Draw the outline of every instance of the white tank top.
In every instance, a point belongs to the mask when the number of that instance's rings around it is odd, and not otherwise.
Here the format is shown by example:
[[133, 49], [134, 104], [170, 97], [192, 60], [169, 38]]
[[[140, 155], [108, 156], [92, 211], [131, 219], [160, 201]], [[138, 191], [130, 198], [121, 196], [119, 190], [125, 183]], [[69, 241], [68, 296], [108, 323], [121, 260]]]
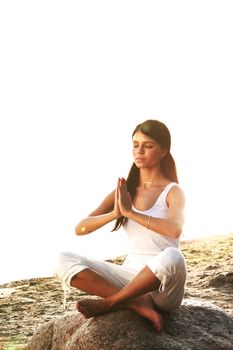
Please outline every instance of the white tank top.
[[[124, 226], [126, 232], [128, 237], [129, 251], [125, 263], [129, 264], [133, 263], [133, 265], [140, 263], [144, 264], [149, 258], [156, 255], [167, 247], [175, 247], [179, 249], [180, 238], [175, 239], [158, 233], [151, 230], [139, 224], [134, 221], [129, 219]], [[138, 210], [133, 207], [134, 211], [153, 217], [162, 218], [166, 219], [168, 215], [168, 208], [166, 202], [166, 197], [168, 193], [173, 186], [178, 184], [174, 182], [170, 182], [165, 188], [159, 196], [155, 203], [150, 209], [143, 211]]]

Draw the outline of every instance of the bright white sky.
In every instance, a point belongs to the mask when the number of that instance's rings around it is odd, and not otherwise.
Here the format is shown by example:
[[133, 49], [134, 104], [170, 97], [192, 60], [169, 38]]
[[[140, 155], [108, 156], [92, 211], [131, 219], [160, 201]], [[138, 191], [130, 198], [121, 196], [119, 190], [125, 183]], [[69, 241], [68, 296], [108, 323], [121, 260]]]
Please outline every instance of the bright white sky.
[[0, 112], [0, 208], [1, 212], [0, 229], [1, 238], [0, 255], [0, 283], [9, 280], [39, 276], [46, 276], [52, 273], [55, 259], [59, 252], [67, 250], [86, 252], [104, 257], [125, 252], [126, 243], [123, 231], [110, 235], [111, 225], [87, 237], [75, 237], [74, 228], [78, 221], [92, 211], [115, 186], [118, 176], [127, 176], [132, 161], [131, 150], [131, 133], [137, 124], [148, 118], [158, 119], [166, 123], [172, 133], [172, 152], [176, 161], [181, 185], [186, 193], [187, 202], [184, 238], [206, 235], [228, 233], [233, 231], [231, 202], [233, 194], [233, 143], [231, 121], [233, 114], [233, 59], [232, 42], [233, 36], [232, 5], [231, 1], [75, 1], [5, 1], [0, 3], [0, 93], [1, 97]]

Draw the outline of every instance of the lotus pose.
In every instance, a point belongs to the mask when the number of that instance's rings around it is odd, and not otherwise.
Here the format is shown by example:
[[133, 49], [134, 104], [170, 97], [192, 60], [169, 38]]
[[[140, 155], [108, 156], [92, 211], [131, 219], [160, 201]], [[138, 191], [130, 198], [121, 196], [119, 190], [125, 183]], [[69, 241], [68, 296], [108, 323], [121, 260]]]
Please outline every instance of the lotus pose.
[[164, 312], [169, 312], [179, 307], [183, 299], [186, 276], [186, 267], [185, 260], [179, 248], [179, 242], [184, 220], [184, 207], [185, 203], [184, 192], [178, 184], [175, 162], [170, 152], [171, 141], [170, 132], [165, 124], [157, 120], [147, 120], [136, 126], [133, 132], [132, 141], [134, 161], [129, 172], [127, 179], [119, 178], [116, 187], [90, 215], [79, 222], [76, 228], [76, 235], [88, 234], [100, 228], [111, 221], [115, 221], [114, 231], [123, 226], [128, 236], [129, 244], [129, 251], [122, 265], [112, 263], [70, 253], [61, 253], [56, 272], [61, 281], [66, 284], [90, 294], [100, 297], [93, 299], [86, 297], [77, 302], [77, 310], [87, 317], [99, 316], [109, 312], [118, 305], [125, 305], [140, 315], [149, 320], [158, 332], [162, 330]]

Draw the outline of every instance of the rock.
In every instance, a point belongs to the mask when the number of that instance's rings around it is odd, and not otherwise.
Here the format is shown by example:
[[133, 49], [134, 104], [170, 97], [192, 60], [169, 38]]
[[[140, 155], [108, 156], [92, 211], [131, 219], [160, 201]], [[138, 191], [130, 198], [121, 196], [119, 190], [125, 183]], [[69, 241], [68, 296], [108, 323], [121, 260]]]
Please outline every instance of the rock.
[[87, 319], [77, 312], [68, 314], [50, 321], [39, 328], [30, 341], [27, 350], [158, 350], [194, 350], [198, 349], [205, 350], [233, 350], [233, 319], [229, 316], [220, 308], [208, 302], [192, 299], [185, 299], [181, 307], [171, 314], [166, 322], [164, 329], [161, 333], [156, 333], [151, 323], [129, 310], [122, 310], [109, 313], [103, 316]]
[[212, 276], [210, 280], [209, 285], [210, 287], [214, 287], [216, 288], [224, 286], [228, 284], [232, 286], [233, 286], [233, 273], [231, 272], [227, 272], [229, 273], [221, 274], [217, 274], [216, 276]]

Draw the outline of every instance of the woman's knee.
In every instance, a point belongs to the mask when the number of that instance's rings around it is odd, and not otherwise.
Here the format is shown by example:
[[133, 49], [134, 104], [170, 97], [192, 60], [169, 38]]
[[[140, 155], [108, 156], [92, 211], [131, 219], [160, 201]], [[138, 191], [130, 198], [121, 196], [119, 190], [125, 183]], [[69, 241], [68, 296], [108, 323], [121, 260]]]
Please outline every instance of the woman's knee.
[[67, 274], [67, 270], [68, 271], [75, 265], [79, 265], [83, 264], [84, 260], [84, 258], [76, 254], [74, 254], [70, 252], [63, 252], [58, 255], [57, 260], [54, 271], [55, 277], [56, 277], [60, 280], [63, 280], [65, 275]]
[[149, 261], [147, 265], [149, 266], [149, 267], [155, 274], [159, 272], [166, 271], [170, 274], [176, 274], [178, 271], [185, 270], [185, 261], [183, 256], [180, 250], [174, 247], [169, 247], [165, 249], [160, 253]]
[[73, 254], [69, 252], [64, 252], [60, 253], [57, 257], [56, 267], [59, 268], [63, 267], [67, 262], [71, 260]]
[[162, 252], [163, 254], [163, 264], [168, 268], [173, 268], [174, 272], [177, 271], [181, 270], [185, 268], [185, 260], [183, 255], [180, 250], [174, 247], [168, 247]]
[[169, 262], [174, 264], [177, 265], [182, 264], [184, 261], [184, 257], [180, 250], [174, 247], [168, 247], [163, 251], [165, 259]]
[[58, 277], [56, 278], [61, 279], [63, 274], [65, 263], [66, 265], [66, 260], [67, 260], [69, 256], [69, 252], [63, 252], [59, 254], [56, 259], [54, 271], [55, 277]]

